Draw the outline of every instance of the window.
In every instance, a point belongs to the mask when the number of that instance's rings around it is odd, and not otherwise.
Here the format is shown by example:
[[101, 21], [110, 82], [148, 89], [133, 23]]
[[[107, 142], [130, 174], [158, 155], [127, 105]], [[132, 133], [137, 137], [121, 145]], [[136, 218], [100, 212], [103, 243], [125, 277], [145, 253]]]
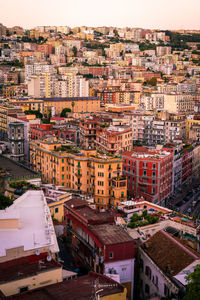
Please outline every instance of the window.
[[143, 171], [143, 175], [146, 176], [147, 175], [147, 171], [145, 171], [147, 170]]
[[113, 258], [113, 252], [110, 252], [109, 254], [109, 258]]
[[28, 286], [24, 286], [24, 287], [19, 288], [19, 293], [22, 293], [28, 291]]
[[149, 266], [146, 266], [145, 270], [145, 274], [150, 280], [151, 278], [151, 270]]
[[150, 293], [150, 289], [148, 284], [145, 284], [145, 293], [149, 294]]
[[157, 168], [156, 167], [156, 164], [153, 164], [153, 169]]
[[62, 163], [64, 163], [64, 159], [62, 159]]
[[164, 293], [167, 298], [169, 297], [169, 289], [164, 283]]
[[64, 175], [62, 175], [62, 179], [64, 179]]
[[155, 279], [155, 284], [158, 288], [158, 276], [156, 276]]
[[153, 170], [152, 175], [154, 178], [156, 174]]
[[147, 163], [143, 163], [143, 167], [146, 168], [147, 168]]
[[155, 180], [153, 178], [152, 183], [153, 184], [155, 184]]
[[62, 167], [62, 171], [64, 171], [64, 167]]
[[142, 273], [144, 269], [144, 263], [142, 259], [140, 259], [139, 266], [139, 267], [141, 271]]
[[58, 213], [59, 209], [60, 208], [55, 208], [55, 213]]

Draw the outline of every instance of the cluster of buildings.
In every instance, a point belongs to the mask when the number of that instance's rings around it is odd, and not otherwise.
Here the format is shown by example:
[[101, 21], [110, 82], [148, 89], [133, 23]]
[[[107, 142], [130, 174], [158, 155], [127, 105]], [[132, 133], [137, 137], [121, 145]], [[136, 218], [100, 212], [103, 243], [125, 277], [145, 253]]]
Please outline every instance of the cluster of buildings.
[[[194, 182], [199, 186], [200, 162], [200, 50], [198, 41], [176, 49], [167, 31], [149, 30], [138, 28], [90, 27], [40, 26], [27, 31], [19, 27], [7, 28], [0, 23], [0, 200], [0, 257], [0, 299], [52, 299], [56, 295], [57, 299], [92, 299], [130, 299], [181, 299], [187, 292], [187, 275], [191, 274], [200, 263], [200, 236], [198, 198], [195, 202], [197, 215], [195, 219], [168, 208], [175, 208], [175, 195], [186, 186], [189, 191]], [[62, 251], [67, 246], [68, 250], [67, 263], [61, 259]], [[184, 38], [187, 33], [196, 36], [196, 32], [175, 32]]]

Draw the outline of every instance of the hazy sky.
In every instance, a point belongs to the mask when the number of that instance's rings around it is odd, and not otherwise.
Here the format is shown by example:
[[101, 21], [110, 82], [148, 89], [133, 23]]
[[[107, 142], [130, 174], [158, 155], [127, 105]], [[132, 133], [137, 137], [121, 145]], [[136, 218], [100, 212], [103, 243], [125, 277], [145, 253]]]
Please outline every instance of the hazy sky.
[[90, 26], [100, 26], [133, 27], [151, 28], [172, 29], [200, 29], [199, 15], [200, 9], [200, 0], [118, 0], [0, 0], [0, 22], [9, 27], [18, 25], [28, 29], [40, 25], [58, 25], [79, 26], [83, 25]]

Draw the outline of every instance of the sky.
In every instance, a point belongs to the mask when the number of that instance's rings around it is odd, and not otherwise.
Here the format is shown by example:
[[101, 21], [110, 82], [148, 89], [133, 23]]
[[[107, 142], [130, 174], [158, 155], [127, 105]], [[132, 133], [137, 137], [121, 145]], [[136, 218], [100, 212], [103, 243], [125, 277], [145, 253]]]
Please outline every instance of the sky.
[[200, 9], [200, 0], [137, 0], [63, 0], [0, 0], [0, 22], [8, 27], [17, 26], [21, 26], [26, 29], [44, 25], [67, 26], [73, 27], [78, 26], [91, 26], [95, 27], [100, 26], [129, 27], [137, 27], [149, 29], [200, 29], [199, 15]]

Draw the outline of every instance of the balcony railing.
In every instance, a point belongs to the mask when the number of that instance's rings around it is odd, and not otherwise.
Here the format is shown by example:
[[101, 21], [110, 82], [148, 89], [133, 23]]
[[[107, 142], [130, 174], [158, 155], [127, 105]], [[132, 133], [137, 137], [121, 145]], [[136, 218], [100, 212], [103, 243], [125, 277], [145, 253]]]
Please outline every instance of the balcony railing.
[[68, 231], [70, 232], [77, 237], [78, 240], [80, 241], [92, 251], [94, 251], [94, 248], [82, 237], [75, 231], [73, 230], [71, 226], [67, 226]]

